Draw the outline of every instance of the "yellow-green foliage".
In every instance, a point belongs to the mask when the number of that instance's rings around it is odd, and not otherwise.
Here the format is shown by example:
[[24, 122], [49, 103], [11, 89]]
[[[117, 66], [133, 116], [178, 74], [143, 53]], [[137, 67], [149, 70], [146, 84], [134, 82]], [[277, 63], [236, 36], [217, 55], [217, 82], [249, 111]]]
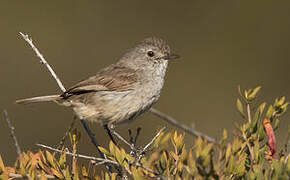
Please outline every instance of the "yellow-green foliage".
[[[46, 179], [51, 176], [61, 179], [94, 179], [98, 180], [105, 179], [121, 179], [120, 174], [128, 177], [128, 179], [187, 179], [254, 179], [290, 179], [290, 162], [287, 149], [285, 148], [276, 153], [276, 141], [270, 145], [269, 140], [273, 134], [267, 128], [276, 130], [279, 125], [279, 118], [286, 112], [288, 103], [284, 97], [276, 99], [273, 105], [268, 105], [264, 102], [257, 104], [257, 96], [261, 88], [258, 87], [252, 90], [247, 90], [243, 93], [239, 90], [240, 96], [236, 103], [238, 111], [244, 119], [243, 124], [237, 125], [237, 129], [230, 141], [228, 137], [228, 132], [224, 130], [220, 141], [216, 143], [210, 143], [205, 139], [199, 137], [193, 140], [193, 146], [189, 147], [184, 144], [184, 134], [177, 133], [176, 131], [167, 133], [162, 132], [150, 147], [153, 149], [145, 153], [147, 154], [139, 160], [135, 157], [131, 156], [127, 147], [119, 147], [110, 141], [108, 149], [100, 147], [101, 151], [115, 164], [111, 164], [115, 173], [110, 175], [107, 169], [103, 168], [102, 172], [96, 170], [105, 164], [96, 166], [79, 164], [76, 156], [73, 161], [68, 160], [69, 156], [65, 154], [65, 148], [60, 155], [55, 155], [47, 151], [44, 152], [40, 150], [35, 153], [29, 152], [25, 153], [17, 159], [14, 167], [5, 167], [0, 155], [0, 179], [8, 179], [10, 173], [24, 176], [28, 176], [32, 179]], [[79, 139], [79, 134], [75, 131], [71, 137], [72, 141], [73, 153], [77, 152], [76, 146]], [[270, 126], [265, 125], [265, 120], [269, 120]], [[284, 140], [288, 141], [288, 137]]]

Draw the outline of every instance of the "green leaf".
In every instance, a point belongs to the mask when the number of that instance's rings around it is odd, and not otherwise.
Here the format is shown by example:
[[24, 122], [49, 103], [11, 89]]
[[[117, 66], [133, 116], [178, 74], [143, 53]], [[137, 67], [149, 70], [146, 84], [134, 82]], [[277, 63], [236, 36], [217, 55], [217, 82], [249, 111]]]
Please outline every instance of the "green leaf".
[[98, 149], [107, 156], [112, 156], [112, 154], [104, 148], [100, 146], [98, 146]]
[[228, 137], [226, 129], [223, 129], [223, 134], [221, 142], [221, 148], [224, 149], [226, 148], [227, 139]]
[[244, 93], [245, 98], [248, 100], [248, 97], [250, 93], [252, 90], [253, 89], [248, 89], [250, 90], [245, 90]]
[[0, 174], [5, 171], [5, 167], [1, 156], [0, 154]]
[[65, 168], [66, 158], [66, 154], [64, 151], [61, 155], [59, 160], [60, 168], [63, 169]]
[[274, 105], [275, 108], [281, 107], [284, 103], [285, 101], [285, 96], [281, 97], [280, 99], [276, 99]]
[[262, 114], [263, 114], [266, 104], [264, 101], [257, 109], [254, 116], [254, 121], [258, 122], [259, 118], [260, 119]]
[[246, 170], [245, 165], [245, 160], [241, 160], [238, 164], [236, 170], [237, 173], [239, 177], [240, 175], [240, 177], [244, 175]]
[[231, 144], [228, 144], [225, 156], [226, 159], [225, 160], [227, 163], [231, 154]]
[[287, 174], [289, 174], [290, 176], [290, 158], [288, 157], [286, 164], [286, 168]]
[[272, 116], [275, 110], [274, 109], [272, 105], [270, 105], [267, 111], [266, 116], [267, 119], [271, 119]]
[[140, 171], [141, 170], [139, 170], [134, 167], [132, 167], [132, 175], [134, 180], [145, 180], [147, 179], [143, 176], [142, 175]]
[[110, 176], [106, 171], [105, 176], [105, 180], [111, 180]]
[[242, 117], [245, 118], [246, 116], [244, 112], [243, 104], [242, 103], [238, 97], [236, 104], [238, 110]]
[[289, 104], [289, 102], [287, 102], [281, 106], [281, 109], [285, 112], [286, 111]]
[[229, 172], [233, 172], [235, 166], [234, 162], [234, 158], [235, 157], [231, 156], [229, 161], [228, 168]]
[[260, 154], [259, 147], [260, 149], [258, 138], [254, 143], [254, 149], [253, 147], [254, 154], [254, 158], [256, 159], [254, 159], [257, 163], [259, 159], [258, 160], [259, 156], [259, 152]]
[[276, 130], [278, 128], [280, 120], [279, 119], [275, 119], [274, 123], [273, 130]]
[[[52, 171], [53, 175], [54, 175], [59, 179], [63, 179], [64, 178], [62, 174], [62, 173], [57, 170], [53, 168], [49, 169]], [[67, 166], [67, 168], [68, 168], [68, 167]], [[71, 179], [70, 178], [70, 180], [71, 180]]]
[[242, 144], [240, 140], [236, 137], [235, 139], [234, 137], [234, 140], [232, 144], [232, 152], [235, 153], [240, 149], [241, 145]]
[[261, 125], [259, 125], [258, 129], [259, 141], [265, 140], [264, 139], [266, 135], [264, 127]]
[[56, 169], [55, 159], [53, 155], [48, 151], [46, 151], [46, 157], [48, 158], [46, 158], [49, 164]]
[[251, 91], [247, 98], [248, 101], [252, 101], [253, 100], [257, 97], [257, 93], [260, 91], [261, 87], [262, 86], [260, 86], [256, 87], [253, 91]]
[[88, 171], [87, 171], [85, 166], [83, 165], [82, 164], [81, 173], [83, 177], [88, 177]]

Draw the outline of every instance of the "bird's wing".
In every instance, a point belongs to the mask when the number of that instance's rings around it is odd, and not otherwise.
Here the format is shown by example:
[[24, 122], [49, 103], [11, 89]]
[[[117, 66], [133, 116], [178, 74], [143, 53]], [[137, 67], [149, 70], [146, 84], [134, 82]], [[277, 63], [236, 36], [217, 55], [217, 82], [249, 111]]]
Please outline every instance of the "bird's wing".
[[114, 65], [112, 65], [106, 68], [105, 68], [96, 74], [96, 75], [89, 78], [78, 83], [74, 86], [68, 89], [62, 96], [63, 98], [68, 97], [74, 95], [82, 94], [90, 92], [103, 91], [126, 91], [132, 89], [132, 85], [137, 82], [137, 75], [135, 70], [127, 68]]

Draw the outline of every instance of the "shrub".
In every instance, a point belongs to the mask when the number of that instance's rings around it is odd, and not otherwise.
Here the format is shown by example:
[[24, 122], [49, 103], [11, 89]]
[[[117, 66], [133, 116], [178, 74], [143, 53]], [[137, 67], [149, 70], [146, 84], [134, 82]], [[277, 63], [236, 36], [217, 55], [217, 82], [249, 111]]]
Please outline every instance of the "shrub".
[[[110, 142], [108, 149], [100, 147], [101, 151], [105, 154], [108, 159], [104, 161], [100, 158], [89, 157], [89, 165], [81, 165], [78, 160], [83, 157], [79, 156], [73, 156], [72, 162], [68, 160], [68, 155], [76, 154], [80, 134], [75, 130], [70, 136], [73, 152], [69, 152], [63, 147], [59, 154], [53, 154], [48, 151], [28, 152], [23, 152], [21, 156], [17, 159], [14, 167], [5, 167], [0, 155], [0, 179], [7, 179], [10, 177], [28, 177], [31, 179], [45, 179], [55, 177], [61, 179], [148, 179], [266, 179], [289, 179], [290, 175], [290, 164], [289, 155], [287, 151], [287, 143], [289, 139], [289, 131], [284, 148], [277, 152], [275, 135], [274, 131], [278, 130], [280, 118], [287, 110], [288, 102], [285, 101], [285, 97], [277, 98], [273, 104], [268, 105], [264, 102], [258, 104], [258, 94], [261, 88], [257, 88], [243, 91], [239, 90], [240, 97], [237, 100], [237, 109], [241, 116], [244, 120], [242, 124], [236, 124], [236, 129], [233, 134], [233, 138], [228, 138], [228, 133], [225, 129], [219, 142], [213, 143], [199, 137], [195, 139], [193, 147], [187, 147], [184, 143], [184, 138], [185, 134], [180, 134], [175, 131], [166, 133], [161, 130], [155, 137], [150, 145], [151, 151], [148, 147], [136, 148], [132, 142], [128, 151], [125, 148]], [[110, 167], [113, 172], [109, 173], [109, 169], [105, 169], [101, 172], [95, 170], [104, 164]]]

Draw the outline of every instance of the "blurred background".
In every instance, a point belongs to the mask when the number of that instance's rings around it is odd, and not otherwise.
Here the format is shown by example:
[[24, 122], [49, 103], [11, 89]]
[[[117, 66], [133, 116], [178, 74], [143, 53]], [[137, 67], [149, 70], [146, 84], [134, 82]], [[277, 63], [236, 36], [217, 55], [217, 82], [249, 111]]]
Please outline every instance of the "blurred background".
[[[155, 1], [151, 0], [143, 1], [91, 1], [87, 0], [79, 1], [75, 0], [51, 1], [0, 1], [0, 30], [1, 34], [0, 49], [0, 110], [7, 109], [11, 120], [15, 127], [20, 146], [24, 150], [37, 150], [36, 143], [42, 143], [53, 146], [57, 144], [67, 129], [73, 117], [71, 110], [51, 103], [47, 103], [24, 106], [13, 104], [16, 99], [42, 95], [60, 93], [58, 86], [34, 53], [18, 33], [19, 31], [30, 34], [35, 43], [54, 69], [66, 87], [92, 75], [101, 68], [115, 62], [129, 48], [142, 39], [149, 36], [158, 36], [167, 40], [175, 52], [181, 55], [180, 59], [175, 61], [170, 64], [164, 88], [160, 100], [154, 107], [169, 114], [181, 122], [193, 126], [198, 130], [219, 139], [224, 128], [232, 133], [235, 122], [243, 122], [236, 110], [237, 86], [241, 85], [242, 89], [255, 87], [261, 84], [262, 88], [260, 99], [272, 103], [276, 97], [283, 96], [290, 97], [290, 1], [253, 1], [231, 0], [209, 1], [198, 0], [186, 1]], [[138, 127], [142, 127], [140, 145], [150, 140], [161, 127], [166, 126], [168, 131], [172, 129], [170, 125], [151, 114], [147, 113], [129, 126], [122, 126], [116, 129], [126, 138], [129, 127], [134, 130]], [[8, 127], [1, 112], [0, 121], [0, 153], [6, 163], [14, 163], [16, 156], [14, 145], [9, 133]], [[79, 122], [75, 124], [83, 134], [79, 150], [82, 154], [95, 155], [96, 153]], [[278, 145], [284, 144], [289, 123], [290, 112], [281, 118], [281, 125], [277, 132]], [[97, 124], [90, 124], [98, 139], [106, 146], [109, 140], [103, 129]], [[188, 135], [186, 141], [190, 145], [194, 139]]]

